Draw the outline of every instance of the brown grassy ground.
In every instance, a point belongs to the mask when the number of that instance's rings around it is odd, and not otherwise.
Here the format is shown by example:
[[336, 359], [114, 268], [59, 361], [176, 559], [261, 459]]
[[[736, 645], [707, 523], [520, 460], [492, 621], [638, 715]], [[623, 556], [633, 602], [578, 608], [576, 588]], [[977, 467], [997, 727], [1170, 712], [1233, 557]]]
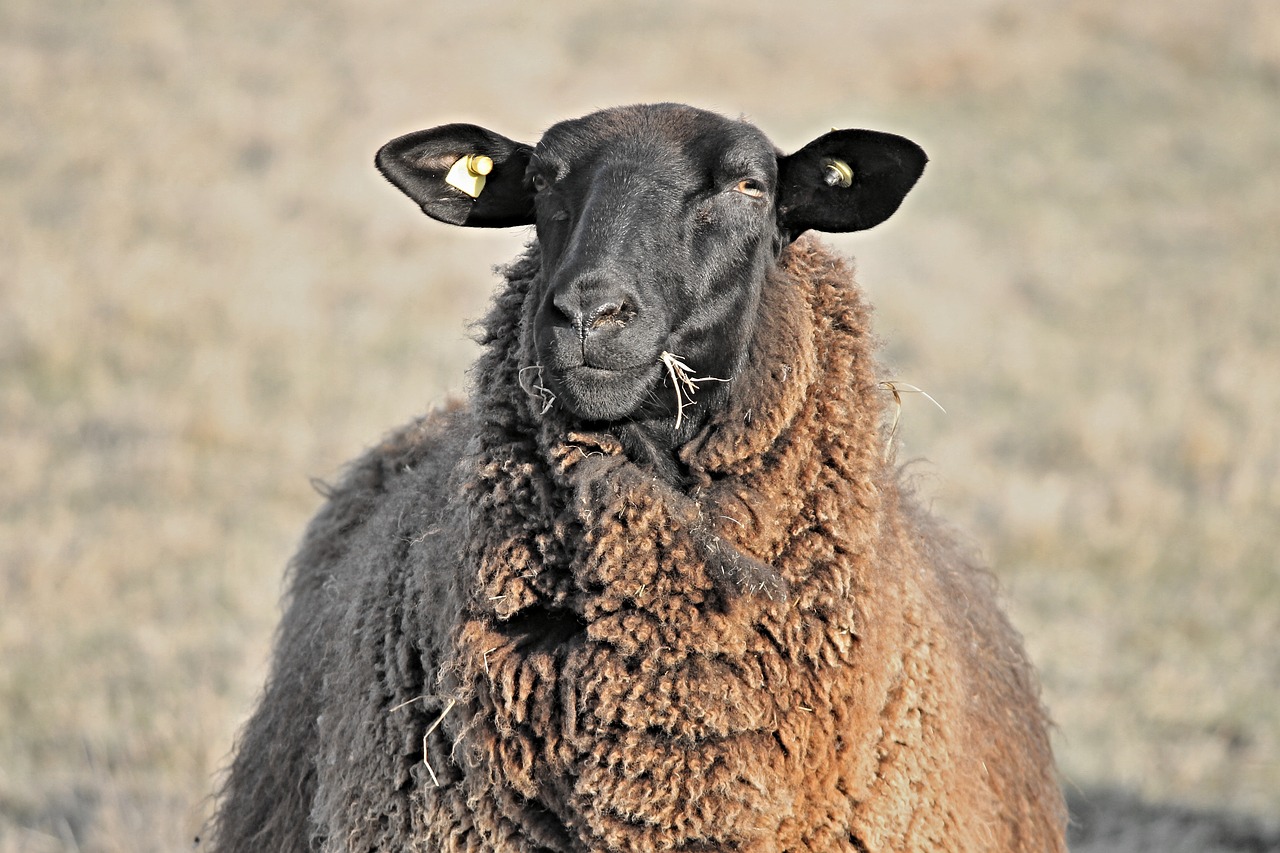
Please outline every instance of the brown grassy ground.
[[947, 416], [908, 397], [903, 432], [927, 491], [989, 554], [1044, 677], [1063, 772], [1071, 788], [1267, 818], [1280, 813], [1280, 429], [1280, 8], [1269, 0], [1163, 4], [967, 2], [653, 2], [622, 11], [608, 4], [488, 2], [459, 7], [402, 0], [185, 3], [174, 0], [5, 0], [0, 14], [0, 851], [161, 851], [187, 848], [208, 811], [212, 781], [261, 682], [285, 559], [317, 501], [308, 478], [328, 478], [383, 431], [462, 387], [472, 351], [464, 324], [484, 309], [494, 264], [510, 256], [523, 235], [469, 233], [429, 223], [372, 172], [371, 153], [390, 136], [443, 121], [470, 120], [528, 139], [553, 120], [612, 103], [672, 98], [750, 116], [789, 149], [835, 125], [880, 127], [917, 138], [934, 157], [925, 180], [897, 217], [881, 229], [837, 242], [858, 257], [897, 378], [923, 386], [948, 408]]

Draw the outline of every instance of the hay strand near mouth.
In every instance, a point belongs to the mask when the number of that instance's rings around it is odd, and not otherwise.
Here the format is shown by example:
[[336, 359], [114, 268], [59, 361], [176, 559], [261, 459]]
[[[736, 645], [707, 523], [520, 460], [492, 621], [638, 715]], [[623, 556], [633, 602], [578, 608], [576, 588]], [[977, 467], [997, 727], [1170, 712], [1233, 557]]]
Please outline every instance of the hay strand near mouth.
[[693, 378], [693, 369], [679, 356], [664, 350], [660, 355], [659, 360], [666, 368], [676, 396], [677, 410], [675, 429], [679, 429], [683, 420], [683, 412], [686, 406], [694, 404], [693, 397], [699, 387], [699, 383], [710, 381], [725, 382], [730, 380], [710, 376]]
[[[544, 415], [551, 409], [557, 398], [555, 394], [542, 384], [542, 367], [539, 363], [521, 368], [518, 372], [518, 382], [522, 390], [530, 396], [538, 399], [543, 405], [538, 415]], [[526, 372], [536, 371], [536, 379], [530, 380], [526, 378]]]

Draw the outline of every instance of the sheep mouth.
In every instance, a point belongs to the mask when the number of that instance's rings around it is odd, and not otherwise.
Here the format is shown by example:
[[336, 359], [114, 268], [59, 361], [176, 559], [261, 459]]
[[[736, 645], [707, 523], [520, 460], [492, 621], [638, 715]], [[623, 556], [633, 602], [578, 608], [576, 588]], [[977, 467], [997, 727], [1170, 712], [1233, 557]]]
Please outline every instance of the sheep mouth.
[[653, 389], [658, 380], [661, 368], [657, 360], [645, 364], [619, 369], [596, 367], [584, 364], [549, 371], [547, 376], [549, 389], [555, 397], [555, 404], [562, 405], [568, 412], [585, 422], [616, 422], [633, 418], [653, 396]]

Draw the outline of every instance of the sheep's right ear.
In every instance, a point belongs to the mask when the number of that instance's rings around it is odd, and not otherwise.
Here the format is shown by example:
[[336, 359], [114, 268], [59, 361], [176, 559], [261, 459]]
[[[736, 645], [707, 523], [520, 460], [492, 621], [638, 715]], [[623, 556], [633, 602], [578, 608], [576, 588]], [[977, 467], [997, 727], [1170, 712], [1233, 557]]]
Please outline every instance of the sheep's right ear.
[[[533, 195], [523, 180], [533, 148], [480, 127], [468, 124], [452, 124], [408, 134], [392, 140], [379, 150], [375, 159], [376, 166], [387, 179], [421, 207], [428, 216], [449, 224], [472, 227], [506, 227], [534, 224]], [[466, 175], [463, 158], [478, 158], [469, 162], [483, 164]], [[461, 173], [463, 180], [451, 179], [451, 171], [455, 176]], [[487, 170], [479, 182], [477, 172], [483, 172]]]

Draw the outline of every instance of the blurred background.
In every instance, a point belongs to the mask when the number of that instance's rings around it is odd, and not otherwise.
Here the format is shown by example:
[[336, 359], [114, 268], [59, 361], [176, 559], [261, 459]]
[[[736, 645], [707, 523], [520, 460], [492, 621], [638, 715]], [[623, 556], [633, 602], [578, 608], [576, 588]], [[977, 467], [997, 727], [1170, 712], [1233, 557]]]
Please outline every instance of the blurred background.
[[466, 387], [470, 321], [480, 318], [496, 280], [490, 268], [511, 258], [530, 234], [465, 231], [431, 222], [374, 173], [372, 153], [393, 135], [464, 120], [531, 142], [553, 121], [617, 103], [673, 99], [752, 119], [787, 151], [836, 126], [889, 130], [918, 140], [933, 158], [922, 183], [888, 224], [831, 242], [853, 256], [876, 311], [889, 377], [922, 387], [947, 407], [945, 416], [917, 395], [904, 398], [902, 451], [937, 509], [973, 538], [1002, 580], [1008, 605], [1041, 671], [1062, 773], [1073, 797], [1267, 821], [1280, 813], [1280, 97], [1280, 7], [1270, 0], [1143, 3], [992, 0], [585, 3], [238, 0], [4, 0], [0, 5], [0, 851], [170, 851], [190, 848], [209, 812], [216, 777], [263, 680], [285, 564], [319, 498], [310, 479], [330, 479], [385, 431]]

